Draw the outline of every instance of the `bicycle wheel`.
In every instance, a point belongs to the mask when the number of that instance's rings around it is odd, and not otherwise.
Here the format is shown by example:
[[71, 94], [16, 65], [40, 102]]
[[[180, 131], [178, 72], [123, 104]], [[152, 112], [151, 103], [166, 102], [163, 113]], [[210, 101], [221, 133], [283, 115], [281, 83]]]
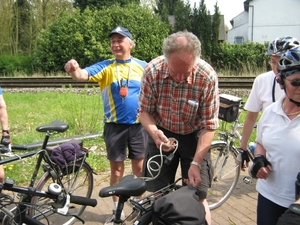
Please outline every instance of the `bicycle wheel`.
[[212, 186], [208, 190], [207, 200], [210, 210], [220, 207], [230, 196], [235, 188], [237, 184], [240, 173], [240, 164], [237, 160], [237, 152], [235, 148], [228, 149], [227, 143], [223, 142], [216, 142], [211, 145], [210, 152], [211, 150], [211, 156], [214, 169], [214, 175], [212, 181]]
[[[91, 197], [93, 186], [93, 173], [92, 168], [85, 161], [81, 166], [81, 162], [77, 162], [73, 168], [73, 165], [68, 166], [69, 174], [65, 175], [60, 178], [65, 188], [67, 193], [78, 196], [81, 196], [89, 198]], [[51, 199], [39, 197], [33, 197], [31, 202], [33, 209], [29, 211], [29, 215], [45, 224], [62, 224], [67, 225], [75, 223], [76, 218], [72, 216], [66, 216], [59, 214], [54, 211], [52, 206], [54, 202]], [[36, 188], [37, 190], [41, 190], [48, 191], [48, 186], [52, 183], [59, 183], [56, 179], [52, 177], [48, 170], [41, 178], [38, 182]], [[86, 206], [71, 203], [68, 213], [74, 215], [80, 216], [83, 212], [85, 210]]]

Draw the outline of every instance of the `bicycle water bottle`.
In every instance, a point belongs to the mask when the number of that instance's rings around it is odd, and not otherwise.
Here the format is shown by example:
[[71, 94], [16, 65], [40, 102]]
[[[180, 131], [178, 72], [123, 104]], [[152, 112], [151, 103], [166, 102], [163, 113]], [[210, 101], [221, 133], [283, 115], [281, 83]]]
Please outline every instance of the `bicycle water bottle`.
[[248, 146], [249, 150], [254, 154], [254, 151], [256, 147], [256, 143], [254, 142], [250, 142]]
[[300, 197], [300, 171], [297, 176], [297, 179], [295, 183], [295, 200], [298, 200]]

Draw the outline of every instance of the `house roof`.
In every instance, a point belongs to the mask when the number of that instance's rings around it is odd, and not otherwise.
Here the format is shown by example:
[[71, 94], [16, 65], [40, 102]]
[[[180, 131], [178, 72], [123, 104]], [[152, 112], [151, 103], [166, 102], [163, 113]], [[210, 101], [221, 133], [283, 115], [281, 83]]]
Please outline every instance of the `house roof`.
[[248, 13], [249, 9], [249, 5], [251, 1], [254, 1], [252, 0], [248, 0], [244, 1], [244, 11], [247, 11]]

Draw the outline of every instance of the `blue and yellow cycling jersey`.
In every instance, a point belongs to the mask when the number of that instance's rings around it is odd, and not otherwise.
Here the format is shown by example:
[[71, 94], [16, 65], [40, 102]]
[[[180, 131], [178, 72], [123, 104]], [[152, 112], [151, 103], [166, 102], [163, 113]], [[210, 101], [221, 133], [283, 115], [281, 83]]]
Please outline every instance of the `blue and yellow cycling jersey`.
[[[111, 59], [102, 61], [85, 68], [88, 72], [89, 76], [89, 81], [98, 82], [101, 91], [102, 99], [104, 107], [104, 122], [107, 123], [130, 124], [135, 124], [140, 122], [137, 118], [138, 110], [138, 96], [140, 89], [140, 83], [143, 73], [146, 62], [139, 60], [135, 58], [132, 58], [124, 61], [116, 59]], [[120, 87], [125, 85], [128, 89], [128, 95], [123, 99], [120, 95]]]

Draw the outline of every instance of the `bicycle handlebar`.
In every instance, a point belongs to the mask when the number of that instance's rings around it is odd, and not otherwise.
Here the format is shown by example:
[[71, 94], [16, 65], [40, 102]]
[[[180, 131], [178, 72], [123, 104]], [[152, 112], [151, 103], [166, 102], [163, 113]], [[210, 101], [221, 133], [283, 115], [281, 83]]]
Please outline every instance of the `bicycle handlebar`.
[[[11, 180], [6, 179], [4, 184], [0, 183], [0, 194], [2, 190], [6, 190], [14, 192], [26, 194], [32, 196], [43, 197], [55, 200], [58, 199], [58, 195], [51, 194], [47, 192], [38, 190], [32, 187], [25, 188], [27, 187], [15, 186], [13, 185], [13, 181]], [[73, 203], [81, 205], [90, 206], [94, 207], [97, 205], [97, 201], [98, 200], [85, 197], [79, 196], [70, 195], [70, 203]], [[67, 197], [65, 196], [64, 196], [65, 198]]]
[[88, 198], [80, 196], [78, 196], [70, 195], [70, 202], [73, 203], [81, 205], [83, 205], [95, 207], [97, 204], [97, 200], [95, 199]]

